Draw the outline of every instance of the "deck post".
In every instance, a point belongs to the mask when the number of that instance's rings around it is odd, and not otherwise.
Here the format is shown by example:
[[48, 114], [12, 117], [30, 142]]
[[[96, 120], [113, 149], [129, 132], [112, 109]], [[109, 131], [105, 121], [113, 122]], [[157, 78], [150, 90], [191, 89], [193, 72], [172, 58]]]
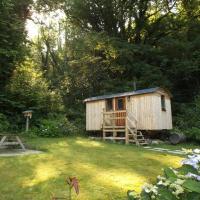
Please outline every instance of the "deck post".
[[126, 111], [125, 122], [125, 143], [128, 144], [129, 144], [129, 140], [128, 131], [128, 122], [127, 117], [127, 113]]
[[103, 111], [103, 139], [104, 141], [106, 136], [105, 129], [105, 112], [104, 114], [105, 110], [104, 108]]

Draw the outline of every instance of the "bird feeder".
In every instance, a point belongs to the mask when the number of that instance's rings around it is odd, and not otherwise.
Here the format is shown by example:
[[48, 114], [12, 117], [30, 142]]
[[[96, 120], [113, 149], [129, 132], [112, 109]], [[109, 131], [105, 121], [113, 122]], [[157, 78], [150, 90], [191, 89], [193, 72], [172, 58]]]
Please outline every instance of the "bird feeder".
[[26, 119], [26, 133], [29, 129], [29, 121], [32, 117], [32, 115], [33, 111], [31, 110], [26, 110], [28, 111], [24, 111], [23, 114]]

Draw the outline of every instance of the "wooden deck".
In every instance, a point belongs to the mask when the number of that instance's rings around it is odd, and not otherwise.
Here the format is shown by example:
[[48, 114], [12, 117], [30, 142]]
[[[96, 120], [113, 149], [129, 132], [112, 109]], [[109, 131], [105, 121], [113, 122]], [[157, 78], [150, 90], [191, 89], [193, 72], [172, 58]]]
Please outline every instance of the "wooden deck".
[[142, 132], [137, 130], [137, 121], [133, 114], [124, 110], [120, 110], [122, 111], [110, 111], [108, 112], [104, 111], [103, 114], [103, 127], [102, 125], [103, 133], [103, 140], [109, 140], [118, 141], [120, 140], [125, 141], [126, 144], [133, 143], [139, 146], [142, 145], [147, 145], [147, 142], [142, 133]]

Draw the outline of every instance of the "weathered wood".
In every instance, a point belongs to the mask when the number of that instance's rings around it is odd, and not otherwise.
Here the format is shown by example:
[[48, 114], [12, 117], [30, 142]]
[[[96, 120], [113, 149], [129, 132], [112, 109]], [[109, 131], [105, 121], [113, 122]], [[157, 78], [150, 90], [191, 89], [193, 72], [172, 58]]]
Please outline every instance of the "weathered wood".
[[105, 137], [105, 139], [118, 140], [125, 140], [125, 137]]
[[3, 136], [0, 142], [0, 146], [3, 146], [4, 141], [6, 140], [7, 136]]
[[126, 110], [119, 110], [115, 111], [108, 111], [102, 112], [106, 115], [108, 115], [118, 113], [126, 113]]
[[21, 143], [17, 142], [4, 142], [3, 144], [4, 146], [8, 146], [11, 145], [9, 146], [15, 145], [19, 145]]
[[113, 120], [118, 119], [125, 119], [127, 117], [125, 116], [121, 117], [106, 117], [104, 118], [112, 120], [113, 118]]
[[11, 146], [20, 145], [20, 146], [24, 151], [25, 149], [25, 147], [22, 142], [20, 138], [18, 137], [20, 136], [14, 135], [8, 134], [10, 135], [4, 135], [1, 140], [0, 143], [0, 147], [3, 146]]
[[113, 131], [118, 132], [125, 132], [125, 129], [104, 129], [104, 132], [115, 132]]
[[147, 94], [143, 95], [133, 96], [130, 97], [130, 101], [128, 103], [128, 111], [133, 113], [138, 122], [137, 128], [140, 130], [155, 130], [172, 129], [172, 122], [171, 105], [171, 101], [169, 96], [166, 92], [165, 95], [166, 111], [162, 111], [161, 104], [161, 94], [157, 93], [153, 93], [151, 94]]
[[86, 130], [91, 131], [98, 131], [102, 129], [103, 119], [103, 115], [102, 113], [105, 108], [105, 100], [101, 101], [88, 102], [86, 105]]
[[126, 119], [125, 124], [125, 139], [126, 137], [125, 143], [128, 144], [129, 144], [129, 137], [128, 124], [128, 119], [127, 118], [129, 117], [126, 117], [125, 121]]
[[[113, 124], [117, 122], [122, 123], [120, 122], [124, 120], [120, 114], [130, 113], [134, 114], [129, 116], [130, 120], [135, 123], [132, 128], [137, 127], [137, 130], [155, 130], [172, 129], [172, 122], [171, 105], [170, 94], [166, 90], [160, 89], [155, 92], [137, 95], [127, 96], [125, 98], [126, 100], [124, 104], [126, 107], [122, 110], [116, 110], [116, 106], [117, 98], [123, 98], [117, 96], [113, 98], [113, 111], [103, 112], [103, 110], [106, 106], [106, 99], [95, 101], [90, 101], [86, 102], [86, 130], [90, 131], [91, 130], [102, 130], [102, 126], [103, 114], [107, 119], [107, 123]], [[165, 111], [162, 110], [161, 103], [161, 98], [164, 94], [166, 107]]]
[[126, 127], [124, 126], [115, 126], [117, 125], [114, 126], [110, 125], [112, 126], [105, 125], [104, 128], [106, 129], [110, 129], [108, 128], [113, 129], [120, 129], [120, 128], [124, 129]]
[[20, 138], [18, 137], [20, 136], [16, 136], [16, 138], [19, 144], [24, 151], [25, 149], [25, 147], [22, 142]]

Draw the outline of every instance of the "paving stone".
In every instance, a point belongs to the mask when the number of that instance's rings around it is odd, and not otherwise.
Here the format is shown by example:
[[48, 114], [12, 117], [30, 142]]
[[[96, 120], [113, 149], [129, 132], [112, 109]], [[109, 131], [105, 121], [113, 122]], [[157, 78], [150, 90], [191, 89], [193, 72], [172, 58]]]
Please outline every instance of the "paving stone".
[[168, 153], [182, 155], [186, 155], [184, 154], [186, 153], [181, 150], [173, 150], [162, 148], [147, 147], [144, 147], [145, 149], [158, 152], [163, 152]]

